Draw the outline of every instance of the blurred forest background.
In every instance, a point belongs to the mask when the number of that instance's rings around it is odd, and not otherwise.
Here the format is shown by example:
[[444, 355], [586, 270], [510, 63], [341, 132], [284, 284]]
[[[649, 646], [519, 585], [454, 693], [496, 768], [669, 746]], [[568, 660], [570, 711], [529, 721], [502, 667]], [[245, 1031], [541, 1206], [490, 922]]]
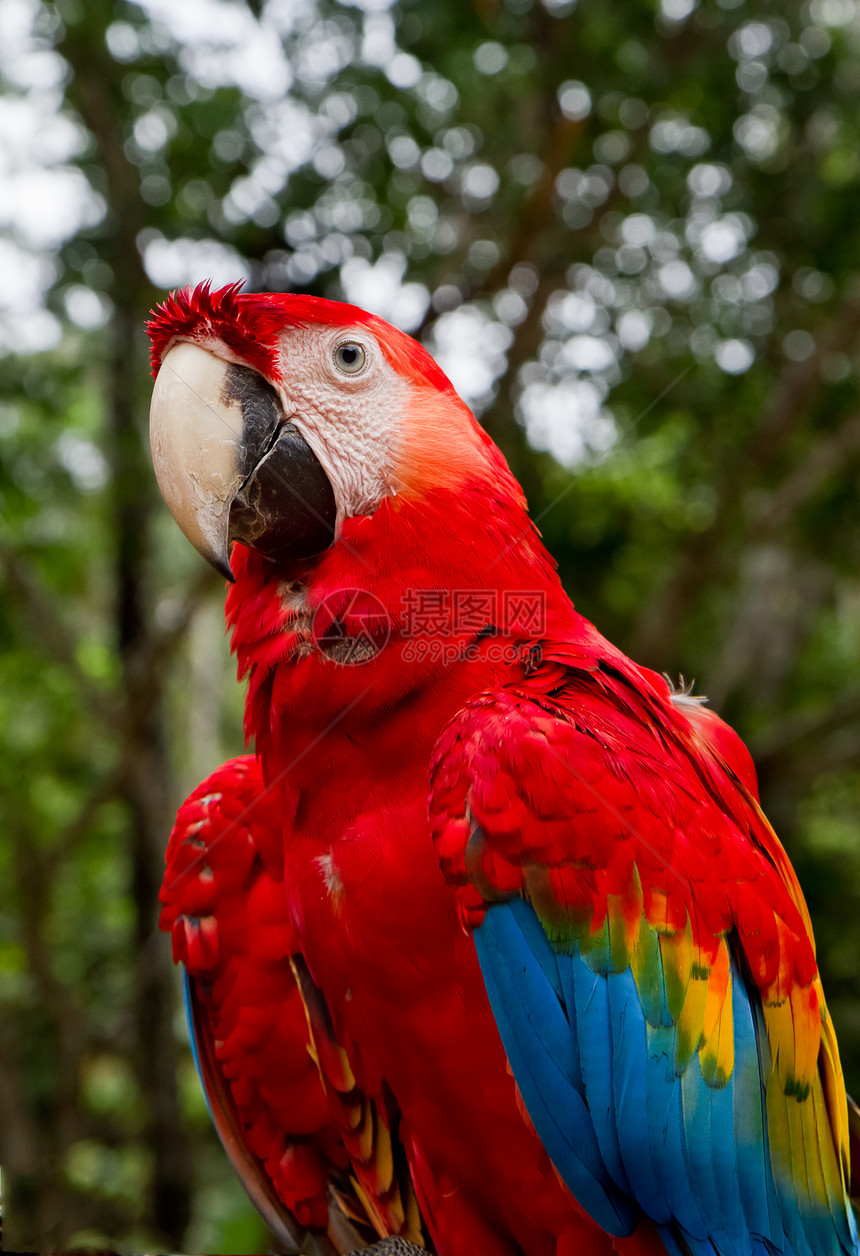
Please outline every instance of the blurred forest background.
[[427, 342], [509, 457], [578, 607], [640, 662], [691, 678], [750, 743], [768, 807], [809, 897], [850, 1089], [860, 1093], [860, 497], [860, 143], [860, 12], [854, 0], [94, 0], [0, 0], [0, 570], [4, 586], [0, 610], [0, 1142], [7, 1246], [228, 1252], [265, 1250], [267, 1240], [211, 1133], [185, 1039], [168, 939], [157, 932], [157, 895], [170, 819], [184, 791], [241, 745], [241, 699], [222, 629], [222, 586], [180, 536], [157, 495], [147, 453], [148, 368], [143, 319], [167, 288], [205, 278], [345, 297], [377, 311]]

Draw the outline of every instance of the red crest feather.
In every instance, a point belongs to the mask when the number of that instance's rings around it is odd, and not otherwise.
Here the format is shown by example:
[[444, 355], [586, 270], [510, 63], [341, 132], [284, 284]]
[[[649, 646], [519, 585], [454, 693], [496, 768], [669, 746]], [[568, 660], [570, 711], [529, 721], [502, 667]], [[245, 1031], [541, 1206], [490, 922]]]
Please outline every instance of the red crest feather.
[[279, 373], [275, 348], [277, 335], [284, 322], [267, 298], [251, 294], [240, 294], [241, 280], [213, 292], [209, 280], [192, 289], [187, 287], [173, 293], [156, 309], [146, 328], [152, 342], [151, 358], [153, 375], [157, 375], [163, 355], [174, 339], [197, 339], [210, 336], [219, 339], [250, 365], [269, 378], [277, 377]]
[[163, 356], [174, 339], [218, 338], [251, 366], [269, 379], [277, 380], [281, 374], [277, 353], [277, 337], [285, 328], [304, 325], [365, 326], [375, 335], [386, 357], [397, 372], [419, 384], [429, 385], [441, 392], [454, 392], [450, 381], [428, 352], [416, 341], [375, 315], [351, 305], [313, 296], [284, 293], [241, 293], [242, 280], [213, 292], [208, 280], [193, 289], [187, 287], [173, 293], [157, 307], [146, 327], [152, 342], [151, 358], [153, 375], [157, 374]]

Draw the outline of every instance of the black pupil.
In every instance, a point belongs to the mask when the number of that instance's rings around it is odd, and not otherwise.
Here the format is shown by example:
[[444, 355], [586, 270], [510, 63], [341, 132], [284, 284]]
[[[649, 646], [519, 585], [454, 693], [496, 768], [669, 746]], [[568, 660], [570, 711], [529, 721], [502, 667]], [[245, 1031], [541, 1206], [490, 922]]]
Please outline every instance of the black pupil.
[[341, 347], [341, 360], [344, 366], [350, 367], [357, 364], [359, 357], [359, 349], [355, 346], [347, 345]]

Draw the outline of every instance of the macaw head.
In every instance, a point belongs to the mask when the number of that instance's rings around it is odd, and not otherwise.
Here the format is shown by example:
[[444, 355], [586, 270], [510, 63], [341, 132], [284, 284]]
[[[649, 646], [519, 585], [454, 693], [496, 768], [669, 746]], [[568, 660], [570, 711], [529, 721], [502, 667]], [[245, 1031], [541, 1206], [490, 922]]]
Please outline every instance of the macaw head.
[[177, 523], [199, 552], [230, 580], [229, 544], [236, 539], [283, 566], [326, 552], [352, 520], [374, 516], [384, 503], [402, 513], [443, 494], [452, 501], [468, 487], [524, 509], [523, 497], [502, 456], [471, 415], [438, 365], [418, 343], [379, 318], [350, 305], [293, 294], [242, 294], [238, 283], [214, 292], [205, 284], [173, 294], [156, 310], [149, 324], [155, 382], [151, 412], [152, 454], [159, 486]]

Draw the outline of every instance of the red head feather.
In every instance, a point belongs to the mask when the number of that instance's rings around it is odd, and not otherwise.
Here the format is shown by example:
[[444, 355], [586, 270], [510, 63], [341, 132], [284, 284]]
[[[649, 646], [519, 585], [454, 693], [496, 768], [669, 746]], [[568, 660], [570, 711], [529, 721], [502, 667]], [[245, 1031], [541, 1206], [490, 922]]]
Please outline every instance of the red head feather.
[[146, 326], [152, 342], [152, 375], [157, 374], [164, 353], [175, 339], [194, 340], [211, 337], [219, 339], [247, 363], [270, 380], [277, 380], [281, 374], [277, 351], [278, 336], [287, 327], [316, 324], [366, 326], [376, 337], [386, 357], [397, 372], [418, 384], [428, 385], [441, 392], [453, 393], [452, 385], [436, 362], [418, 342], [374, 315], [354, 306], [317, 297], [284, 293], [241, 293], [242, 280], [213, 292], [208, 280], [192, 290], [190, 286], [173, 293], [159, 306]]

